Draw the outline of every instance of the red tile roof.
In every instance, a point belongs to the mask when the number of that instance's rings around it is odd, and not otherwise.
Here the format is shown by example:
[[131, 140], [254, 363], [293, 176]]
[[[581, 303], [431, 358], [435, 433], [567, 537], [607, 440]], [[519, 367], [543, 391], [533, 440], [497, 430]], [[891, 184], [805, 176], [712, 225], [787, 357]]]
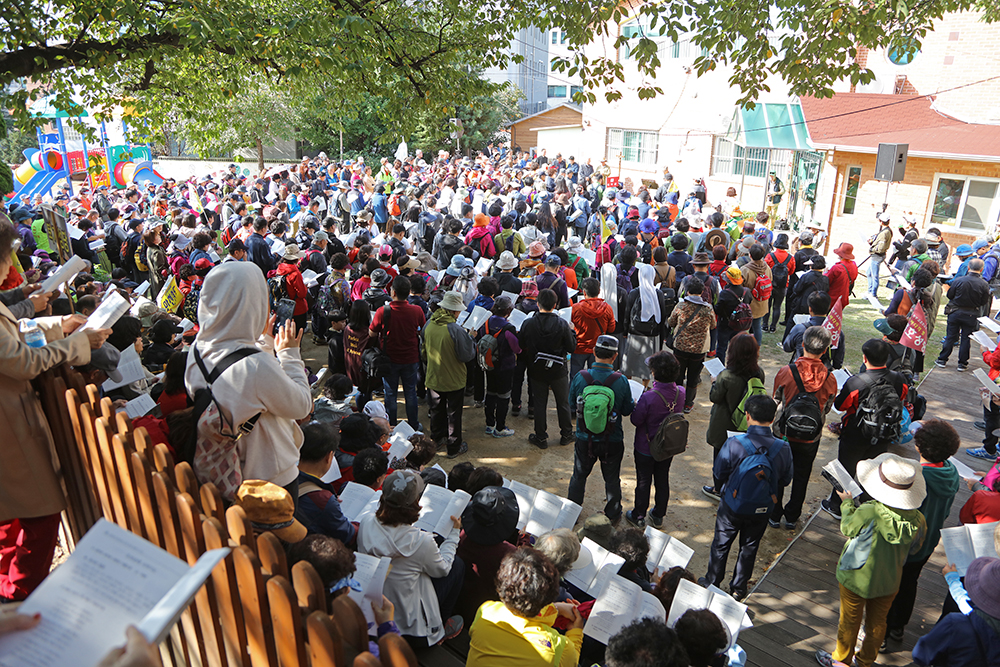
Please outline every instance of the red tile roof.
[[858, 93], [839, 93], [830, 98], [802, 97], [800, 101], [812, 143], [818, 147], [834, 147], [840, 150], [859, 149], [863, 152], [872, 152], [881, 143], [896, 143], [909, 144], [909, 153], [916, 156], [979, 159], [983, 161], [1000, 161], [1000, 126], [966, 123], [932, 109], [932, 97]]

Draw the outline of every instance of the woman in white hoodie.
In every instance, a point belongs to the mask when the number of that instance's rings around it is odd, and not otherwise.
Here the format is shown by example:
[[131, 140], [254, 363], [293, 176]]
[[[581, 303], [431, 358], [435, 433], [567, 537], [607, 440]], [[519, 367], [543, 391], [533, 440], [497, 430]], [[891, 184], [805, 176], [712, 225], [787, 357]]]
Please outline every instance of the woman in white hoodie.
[[[204, 282], [198, 307], [200, 329], [187, 361], [185, 384], [191, 395], [208, 384], [197, 362], [199, 356], [210, 374], [232, 352], [245, 348], [259, 351], [235, 362], [212, 383], [212, 393], [225, 423], [236, 429], [259, 414], [254, 427], [236, 441], [243, 479], [267, 481], [288, 489], [293, 499], [297, 499], [297, 466], [303, 435], [296, 421], [306, 418], [312, 411], [311, 392], [299, 349], [302, 333], [291, 321], [272, 338], [273, 319], [269, 317], [267, 286], [259, 267], [249, 262], [230, 262], [211, 269]], [[199, 470], [196, 465], [195, 472], [202, 481], [213, 481], [225, 493], [221, 480], [211, 479], [213, 470]]]
[[455, 528], [438, 547], [433, 535], [412, 525], [420, 516], [420, 501], [424, 488], [423, 478], [413, 470], [399, 470], [390, 474], [384, 481], [378, 510], [374, 515], [368, 514], [361, 519], [357, 535], [357, 547], [359, 552], [379, 557], [391, 557], [392, 564], [382, 592], [395, 608], [395, 620], [401, 635], [432, 645], [458, 635], [463, 627], [462, 617], [457, 615], [445, 619], [455, 607], [464, 579], [465, 564], [456, 554], [461, 526], [460, 518], [451, 516]]

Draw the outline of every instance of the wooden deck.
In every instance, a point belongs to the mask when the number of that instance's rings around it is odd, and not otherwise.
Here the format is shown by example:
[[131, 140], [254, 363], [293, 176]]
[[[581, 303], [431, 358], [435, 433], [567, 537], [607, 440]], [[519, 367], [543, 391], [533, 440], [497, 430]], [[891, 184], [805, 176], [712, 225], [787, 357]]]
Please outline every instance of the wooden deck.
[[[839, 523], [818, 509], [798, 537], [771, 567], [746, 601], [755, 614], [754, 628], [739, 635], [739, 643], [747, 652], [748, 664], [760, 667], [814, 667], [814, 652], [819, 649], [834, 651], [839, 614], [839, 594], [834, 571], [845, 540], [839, 530]], [[986, 462], [964, 455], [964, 448], [980, 446], [983, 435], [972, 423], [983, 418], [977, 382], [970, 371], [985, 366], [976, 356], [979, 347], [975, 343], [969, 372], [959, 374], [955, 369], [957, 349], [953, 354], [948, 368], [925, 373], [919, 392], [928, 398], [927, 418], [936, 417], [950, 421], [962, 437], [962, 447], [956, 457], [976, 470], [988, 470]], [[917, 640], [931, 629], [938, 618], [947, 589], [941, 570], [946, 563], [943, 548], [939, 546], [920, 574], [916, 603], [901, 646], [879, 656], [875, 664], [891, 667], [912, 665], [911, 651]], [[960, 525], [958, 513], [971, 494], [963, 482], [944, 527]], [[892, 449], [897, 454], [916, 457], [912, 444]], [[933, 359], [927, 363], [933, 369]]]

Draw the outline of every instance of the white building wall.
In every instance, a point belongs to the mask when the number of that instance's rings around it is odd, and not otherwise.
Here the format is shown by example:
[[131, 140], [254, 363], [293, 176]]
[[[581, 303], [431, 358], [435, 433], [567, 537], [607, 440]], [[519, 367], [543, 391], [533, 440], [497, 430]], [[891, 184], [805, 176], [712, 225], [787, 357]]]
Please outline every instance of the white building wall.
[[546, 149], [548, 157], [560, 154], [566, 159], [572, 154], [578, 161], [582, 159], [577, 153], [580, 147], [580, 143], [583, 131], [581, 127], [568, 127], [564, 128], [542, 129], [537, 131], [538, 143], [537, 150]]

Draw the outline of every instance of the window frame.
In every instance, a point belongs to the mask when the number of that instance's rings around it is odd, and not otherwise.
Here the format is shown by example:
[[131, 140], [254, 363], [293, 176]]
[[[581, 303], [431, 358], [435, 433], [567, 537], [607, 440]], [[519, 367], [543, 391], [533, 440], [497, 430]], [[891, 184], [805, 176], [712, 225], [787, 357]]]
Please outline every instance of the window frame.
[[[933, 221], [933, 225], [944, 225], [953, 229], [968, 232], [975, 232], [988, 231], [1000, 221], [1000, 178], [941, 172], [937, 172], [934, 176], [930, 192], [929, 201], [925, 217], [925, 224], [932, 224], [932, 218], [939, 185], [941, 179], [958, 180], [965, 180], [962, 193], [954, 223], [943, 221]], [[962, 224], [972, 180], [997, 184], [997, 190], [994, 195], [987, 219], [983, 224], [983, 230], [973, 227], [967, 227]]]
[[[863, 175], [863, 169], [862, 165], [856, 164], [845, 165], [845, 176], [843, 184], [843, 190], [841, 198], [840, 215], [845, 216], [852, 216], [857, 214], [857, 205], [860, 192], [861, 182]], [[858, 169], [858, 191], [854, 196], [854, 210], [850, 213], [846, 213], [846, 205], [848, 197], [848, 187], [850, 180], [850, 174], [853, 169]]]
[[[655, 168], [658, 163], [659, 143], [659, 133], [651, 130], [624, 128], [607, 128], [605, 147], [605, 157], [608, 161], [617, 160], [619, 154], [623, 155], [621, 163], [640, 168]], [[635, 154], [635, 159], [630, 159], [629, 154]], [[648, 146], [646, 142], [652, 142], [653, 146]], [[629, 138], [635, 142], [630, 145]]]
[[[563, 99], [567, 97], [567, 85], [547, 85], [547, 99]], [[553, 89], [562, 89], [562, 95], [556, 95], [552, 94]]]

